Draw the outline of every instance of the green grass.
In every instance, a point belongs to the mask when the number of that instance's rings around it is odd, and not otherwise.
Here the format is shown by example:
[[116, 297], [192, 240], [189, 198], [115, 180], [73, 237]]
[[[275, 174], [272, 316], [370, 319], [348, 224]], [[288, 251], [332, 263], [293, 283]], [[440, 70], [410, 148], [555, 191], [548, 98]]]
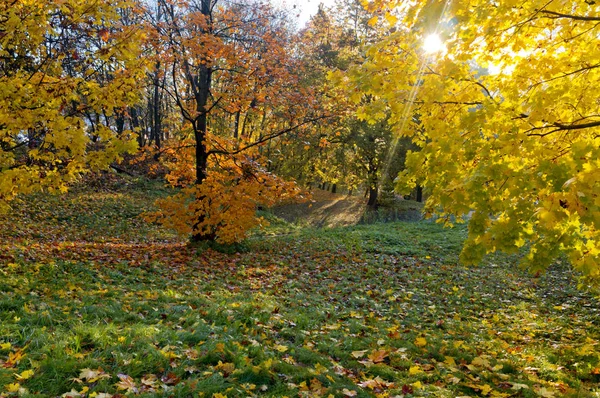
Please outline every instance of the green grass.
[[[180, 397], [224, 395], [231, 397], [351, 396], [353, 390], [359, 397], [384, 396], [592, 397], [600, 395], [600, 319], [597, 299], [576, 289], [576, 282], [566, 264], [560, 264], [538, 279], [518, 269], [515, 257], [493, 256], [478, 267], [467, 268], [456, 264], [465, 229], [449, 230], [430, 222], [377, 224], [327, 230], [287, 228], [285, 235], [263, 232], [225, 252], [206, 247], [190, 247], [168, 231], [143, 223], [135, 215], [152, 208], [152, 200], [167, 193], [154, 183], [131, 181], [94, 192], [80, 188], [63, 197], [33, 196], [16, 207], [13, 214], [0, 220], [0, 396], [58, 397], [73, 390], [85, 397], [99, 394]], [[105, 376], [97, 379], [80, 376], [85, 368]], [[26, 370], [33, 370], [31, 378], [18, 379]], [[127, 386], [118, 375], [131, 378]]]

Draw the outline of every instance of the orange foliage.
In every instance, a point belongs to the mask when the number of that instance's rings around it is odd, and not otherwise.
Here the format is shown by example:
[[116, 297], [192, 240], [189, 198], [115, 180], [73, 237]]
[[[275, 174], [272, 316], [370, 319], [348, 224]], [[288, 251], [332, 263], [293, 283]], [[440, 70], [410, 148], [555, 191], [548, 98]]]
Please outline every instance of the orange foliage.
[[[255, 148], [238, 154], [214, 155], [209, 159], [207, 178], [200, 184], [195, 184], [194, 149], [192, 142], [178, 141], [179, 147], [173, 147], [164, 151], [164, 162], [170, 171], [166, 178], [173, 187], [182, 187], [178, 193], [168, 198], [157, 201], [159, 211], [146, 215], [147, 220], [160, 223], [184, 235], [197, 234], [213, 238], [220, 243], [234, 243], [244, 239], [248, 230], [257, 226], [263, 226], [268, 224], [263, 218], [256, 215], [257, 206], [269, 207], [291, 200], [299, 201], [308, 200], [308, 195], [300, 189], [295, 182], [286, 181], [265, 169], [263, 165], [266, 161]], [[209, 134], [207, 141], [217, 145], [220, 150], [234, 152], [237, 141], [229, 140]]]

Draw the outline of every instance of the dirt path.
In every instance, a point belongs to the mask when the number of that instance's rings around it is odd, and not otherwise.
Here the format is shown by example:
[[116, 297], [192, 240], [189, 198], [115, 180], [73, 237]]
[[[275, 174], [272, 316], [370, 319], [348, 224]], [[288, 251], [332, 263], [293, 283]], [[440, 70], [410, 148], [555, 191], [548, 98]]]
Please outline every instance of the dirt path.
[[399, 220], [415, 221], [421, 219], [421, 215], [419, 210], [409, 208], [403, 209], [380, 209], [381, 214], [377, 214], [374, 218], [372, 214], [367, 214], [368, 209], [366, 205], [366, 201], [363, 197], [333, 194], [326, 191], [317, 190], [313, 195], [313, 201], [308, 203], [296, 204], [292, 204], [276, 207], [271, 210], [275, 215], [291, 223], [295, 223], [304, 224], [316, 227], [337, 227], [355, 225], [366, 220], [388, 221]]

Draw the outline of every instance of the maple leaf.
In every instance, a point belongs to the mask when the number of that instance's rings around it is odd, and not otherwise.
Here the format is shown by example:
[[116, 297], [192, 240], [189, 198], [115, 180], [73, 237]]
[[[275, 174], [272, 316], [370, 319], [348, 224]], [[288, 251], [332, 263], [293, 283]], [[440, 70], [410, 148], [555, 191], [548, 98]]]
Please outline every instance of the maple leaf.
[[31, 370], [26, 370], [24, 371], [20, 374], [15, 374], [17, 380], [26, 380], [30, 378], [34, 375], [34, 371], [30, 369]]
[[13, 384], [8, 384], [3, 387], [9, 392], [18, 392], [20, 388], [20, 384], [18, 383], [11, 383]]
[[352, 351], [351, 355], [355, 358], [360, 358], [365, 355], [368, 351], [369, 350], [364, 350], [360, 351]]
[[418, 347], [423, 347], [427, 345], [427, 341], [426, 339], [422, 337], [418, 337], [417, 339], [416, 337], [414, 344]]
[[157, 387], [158, 385], [158, 378], [156, 375], [152, 374], [147, 374], [141, 378], [141, 383], [145, 389], [146, 388], [152, 389]]
[[125, 374], [118, 374], [117, 376], [120, 380], [119, 382], [114, 385], [120, 390], [125, 390], [128, 392], [133, 393], [137, 393], [138, 389], [136, 384], [134, 380], [129, 376]]
[[61, 395], [62, 398], [79, 398], [83, 396], [81, 393], [74, 389], [72, 389], [72, 390]]
[[172, 372], [170, 372], [161, 377], [161, 381], [167, 385], [175, 385], [180, 382], [180, 380], [178, 376]]
[[371, 353], [368, 357], [373, 363], [380, 363], [385, 361], [385, 360], [389, 355], [389, 351], [385, 350], [376, 350]]
[[101, 39], [103, 42], [107, 42], [109, 38], [109, 33], [108, 29], [104, 28], [103, 28], [98, 31], [98, 35]]
[[358, 383], [358, 385], [364, 388], [368, 388], [372, 390], [381, 390], [391, 388], [394, 386], [394, 382], [387, 382], [379, 377], [378, 375], [376, 378], [366, 380], [360, 383]]
[[104, 379], [110, 379], [111, 376], [105, 372], [100, 368], [96, 369], [98, 370], [94, 370], [87, 368], [85, 368], [80, 371], [79, 378], [80, 379], [84, 380], [89, 383], [93, 383], [99, 380]]

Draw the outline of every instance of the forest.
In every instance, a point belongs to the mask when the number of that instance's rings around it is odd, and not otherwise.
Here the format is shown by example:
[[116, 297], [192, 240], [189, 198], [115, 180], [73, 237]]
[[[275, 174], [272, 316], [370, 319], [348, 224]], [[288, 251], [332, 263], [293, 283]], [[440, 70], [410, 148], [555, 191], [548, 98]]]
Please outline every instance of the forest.
[[340, 0], [320, 5], [305, 24], [298, 19], [302, 5], [256, 0], [2, 0], [0, 12], [0, 397], [115, 397], [128, 396], [213, 397], [591, 397], [600, 396], [600, 100], [596, 87], [600, 81], [600, 7], [595, 1], [541, 0]]

